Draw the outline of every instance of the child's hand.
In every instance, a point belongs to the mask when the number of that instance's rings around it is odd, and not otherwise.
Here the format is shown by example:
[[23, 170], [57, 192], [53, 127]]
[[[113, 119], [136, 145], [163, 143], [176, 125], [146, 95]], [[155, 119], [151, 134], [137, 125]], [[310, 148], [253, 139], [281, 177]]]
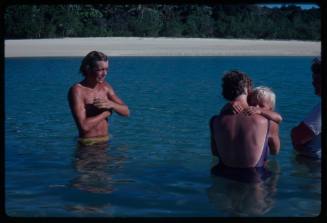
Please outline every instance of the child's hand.
[[241, 113], [244, 109], [244, 107], [238, 102], [233, 102], [231, 103], [230, 103], [232, 107], [233, 114], [237, 114]]

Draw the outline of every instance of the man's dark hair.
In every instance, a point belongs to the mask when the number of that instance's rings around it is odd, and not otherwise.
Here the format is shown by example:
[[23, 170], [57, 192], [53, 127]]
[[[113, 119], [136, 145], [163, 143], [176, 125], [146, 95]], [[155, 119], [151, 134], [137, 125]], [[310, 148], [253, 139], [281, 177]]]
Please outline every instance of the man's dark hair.
[[235, 98], [244, 93], [245, 93], [245, 88], [251, 89], [252, 85], [252, 82], [248, 75], [240, 71], [234, 70], [233, 70], [226, 73], [225, 74], [222, 80], [222, 94], [224, 98], [230, 101], [234, 100]]
[[92, 51], [86, 55], [83, 59], [80, 66], [80, 71], [84, 77], [85, 75], [86, 77], [86, 73], [94, 68], [96, 64], [96, 62], [101, 61], [108, 61], [108, 57], [103, 53], [98, 51]]
[[314, 58], [312, 62], [311, 69], [311, 71], [315, 74], [317, 74], [321, 75], [321, 60], [318, 56], [317, 58]]

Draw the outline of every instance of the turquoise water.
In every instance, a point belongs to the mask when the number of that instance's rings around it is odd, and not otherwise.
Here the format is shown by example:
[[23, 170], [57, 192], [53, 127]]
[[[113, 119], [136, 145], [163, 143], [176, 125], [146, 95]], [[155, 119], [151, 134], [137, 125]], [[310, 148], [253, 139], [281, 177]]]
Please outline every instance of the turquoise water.
[[[74, 83], [82, 79], [78, 71], [81, 58], [21, 58], [5, 60], [5, 211], [9, 216], [84, 217], [176, 217], [205, 216], [216, 217], [245, 216], [294, 216], [309, 217], [319, 215], [321, 207], [321, 184], [320, 163], [299, 160], [293, 152], [289, 136], [291, 128], [295, 126], [319, 99], [315, 96], [311, 83], [310, 65], [312, 57], [113, 57], [110, 61], [110, 70], [107, 78], [118, 94], [130, 108], [132, 115], [127, 119], [114, 114], [111, 118], [111, 133], [113, 137], [109, 147], [90, 150], [82, 150], [76, 147], [77, 130], [73, 121], [66, 98], [68, 88]], [[259, 184], [245, 184], [210, 175], [210, 168], [213, 162], [210, 152], [208, 121], [225, 102], [221, 95], [221, 77], [223, 72], [233, 68], [243, 70], [251, 76], [255, 86], [262, 85], [270, 86], [277, 93], [277, 111], [281, 113], [284, 119], [280, 127], [281, 147], [280, 154], [275, 157], [271, 156], [269, 167], [274, 173], [272, 177]]]

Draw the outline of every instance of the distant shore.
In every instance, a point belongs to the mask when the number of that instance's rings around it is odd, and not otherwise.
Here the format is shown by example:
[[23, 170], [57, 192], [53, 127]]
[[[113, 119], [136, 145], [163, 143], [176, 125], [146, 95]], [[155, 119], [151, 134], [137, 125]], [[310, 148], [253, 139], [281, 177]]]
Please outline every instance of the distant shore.
[[151, 38], [129, 37], [99, 37], [97, 38], [73, 38], [51, 39], [35, 39], [13, 40], [5, 40], [5, 58], [16, 57], [82, 57], [92, 50], [102, 51], [109, 56], [319, 56], [321, 53], [321, 41], [298, 41], [292, 40], [288, 41], [276, 40], [259, 40], [237, 39], [220, 39], [198, 38]]

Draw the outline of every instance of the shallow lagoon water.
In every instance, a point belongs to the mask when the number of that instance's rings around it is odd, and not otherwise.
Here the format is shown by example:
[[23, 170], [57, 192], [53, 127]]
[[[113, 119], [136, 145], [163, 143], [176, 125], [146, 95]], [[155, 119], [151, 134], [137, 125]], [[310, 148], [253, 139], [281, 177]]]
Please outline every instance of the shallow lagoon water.
[[[55, 217], [187, 217], [197, 216], [206, 217], [259, 216], [310, 217], [319, 215], [321, 207], [321, 184], [320, 163], [297, 158], [292, 149], [289, 135], [292, 127], [296, 125], [319, 99], [314, 93], [311, 83], [311, 75], [310, 71], [311, 57], [112, 57], [110, 61], [110, 70], [107, 78], [118, 94], [130, 108], [132, 115], [127, 119], [114, 114], [110, 119], [110, 131], [112, 138], [109, 147], [93, 149], [81, 149], [76, 145], [77, 131], [68, 107], [67, 98], [67, 89], [82, 78], [78, 71], [81, 58], [18, 58], [5, 60], [5, 211], [9, 216], [28, 217], [34, 216]], [[249, 74], [252, 78], [255, 86], [262, 85], [271, 86], [277, 95], [277, 111], [281, 113], [284, 119], [280, 127], [281, 147], [280, 153], [277, 157], [270, 156], [269, 168], [274, 172], [272, 177], [260, 184], [245, 184], [210, 175], [210, 168], [215, 161], [211, 158], [208, 124], [210, 117], [218, 112], [225, 102], [221, 95], [221, 79], [223, 72], [231, 69], [239, 69]]]

